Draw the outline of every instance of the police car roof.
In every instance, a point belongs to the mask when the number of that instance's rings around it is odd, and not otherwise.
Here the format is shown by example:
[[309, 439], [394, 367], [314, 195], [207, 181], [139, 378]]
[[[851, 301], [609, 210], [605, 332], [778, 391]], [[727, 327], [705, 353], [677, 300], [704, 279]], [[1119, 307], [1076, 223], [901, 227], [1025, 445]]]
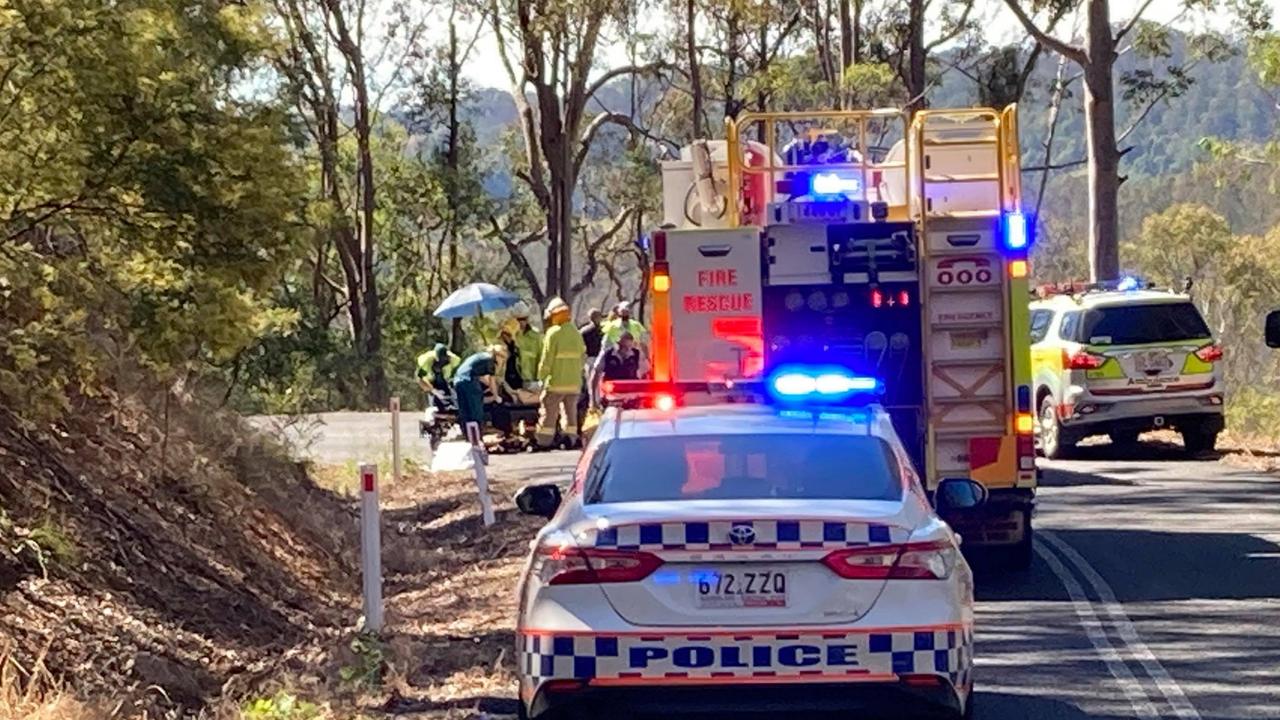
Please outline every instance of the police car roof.
[[665, 436], [775, 434], [841, 434], [886, 436], [891, 426], [888, 415], [877, 405], [849, 408], [782, 408], [759, 404], [737, 403], [682, 407], [668, 411], [646, 409], [622, 411], [619, 421], [618, 436], [624, 438]]

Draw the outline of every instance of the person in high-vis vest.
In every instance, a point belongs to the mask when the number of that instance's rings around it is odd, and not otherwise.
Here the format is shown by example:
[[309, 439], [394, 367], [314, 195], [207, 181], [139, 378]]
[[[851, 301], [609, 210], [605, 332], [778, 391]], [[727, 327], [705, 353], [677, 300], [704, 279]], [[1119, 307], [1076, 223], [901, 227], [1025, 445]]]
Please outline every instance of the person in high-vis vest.
[[434, 390], [447, 393], [454, 373], [463, 360], [451, 351], [442, 343], [437, 343], [433, 349], [418, 356], [416, 373], [419, 383], [423, 390], [429, 392]]
[[554, 442], [560, 417], [563, 411], [565, 432], [573, 446], [579, 444], [578, 397], [582, 388], [585, 357], [585, 344], [580, 332], [570, 319], [570, 307], [559, 297], [552, 299], [546, 309], [547, 330], [544, 339], [537, 377], [542, 382], [540, 415], [535, 437], [536, 447], [547, 450]]
[[522, 302], [516, 305], [514, 315], [518, 323], [514, 333], [514, 340], [519, 352], [518, 357], [517, 368], [525, 385], [537, 381], [543, 345], [543, 334], [533, 327], [530, 321], [530, 313], [527, 306]]
[[639, 347], [643, 351], [647, 348], [648, 340], [648, 333], [643, 324], [631, 318], [631, 312], [630, 303], [625, 301], [617, 304], [614, 309], [617, 317], [605, 323], [603, 330], [604, 348], [616, 346], [621, 336], [624, 332], [630, 333]]

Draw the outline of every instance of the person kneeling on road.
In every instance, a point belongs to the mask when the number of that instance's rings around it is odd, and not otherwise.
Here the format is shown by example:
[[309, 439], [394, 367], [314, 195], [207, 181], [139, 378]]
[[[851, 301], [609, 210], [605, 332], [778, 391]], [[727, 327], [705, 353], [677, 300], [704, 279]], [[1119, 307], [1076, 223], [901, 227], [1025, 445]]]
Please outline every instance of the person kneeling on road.
[[561, 411], [565, 419], [564, 427], [571, 444], [579, 445], [578, 398], [581, 390], [585, 357], [585, 344], [580, 333], [570, 320], [570, 308], [561, 298], [552, 298], [546, 309], [547, 330], [545, 334], [537, 378], [542, 382], [541, 406], [535, 441], [537, 449], [549, 449], [554, 443]]
[[454, 375], [453, 385], [458, 405], [458, 422], [465, 435], [469, 423], [476, 422], [478, 431], [482, 432], [485, 425], [484, 400], [486, 388], [496, 397], [500, 397], [496, 377], [498, 365], [505, 360], [505, 349], [494, 348], [488, 351], [483, 351], [472, 354], [461, 363]]

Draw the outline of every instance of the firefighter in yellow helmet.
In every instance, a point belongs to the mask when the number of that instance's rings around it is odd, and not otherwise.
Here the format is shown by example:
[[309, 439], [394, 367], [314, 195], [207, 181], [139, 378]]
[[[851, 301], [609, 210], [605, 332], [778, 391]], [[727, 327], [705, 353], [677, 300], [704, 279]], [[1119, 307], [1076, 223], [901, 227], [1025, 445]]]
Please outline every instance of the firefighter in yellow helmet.
[[585, 355], [585, 344], [577, 327], [571, 322], [569, 306], [557, 296], [548, 303], [545, 315], [547, 329], [544, 338], [537, 376], [542, 385], [540, 417], [535, 436], [536, 447], [547, 450], [554, 442], [560, 416], [563, 411], [565, 432], [571, 444], [576, 446], [579, 442], [579, 423], [577, 403], [582, 386]]
[[517, 321], [518, 325], [513, 334], [518, 354], [516, 359], [518, 371], [525, 385], [539, 380], [538, 370], [544, 341], [543, 336], [530, 322], [530, 312], [527, 305], [522, 301], [515, 306], [513, 315]]

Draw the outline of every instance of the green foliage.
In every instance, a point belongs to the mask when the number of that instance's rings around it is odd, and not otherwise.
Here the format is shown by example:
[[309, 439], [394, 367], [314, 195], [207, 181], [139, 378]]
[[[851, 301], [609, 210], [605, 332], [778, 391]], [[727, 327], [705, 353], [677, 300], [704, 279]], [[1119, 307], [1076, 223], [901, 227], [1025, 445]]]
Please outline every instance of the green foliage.
[[244, 705], [241, 715], [242, 720], [321, 720], [327, 713], [321, 706], [301, 700], [293, 694], [282, 691], [270, 697], [254, 699]]
[[0, 556], [6, 555], [19, 563], [37, 567], [42, 575], [47, 579], [50, 567], [69, 567], [77, 563], [80, 556], [76, 544], [61, 527], [50, 518], [46, 517], [36, 526], [28, 528], [14, 522], [4, 509], [0, 507]]
[[370, 690], [381, 686], [386, 660], [386, 649], [381, 640], [374, 634], [366, 633], [354, 637], [349, 646], [354, 658], [352, 663], [341, 668], [339, 672], [340, 678], [344, 685], [356, 690]]
[[240, 91], [270, 39], [263, 19], [253, 6], [138, 0], [107, 4], [85, 0], [0, 0], [0, 66], [9, 81], [0, 87], [0, 143], [0, 317], [0, 394], [17, 402], [29, 417], [61, 412], [68, 392], [86, 392], [113, 375], [112, 363], [137, 359], [166, 374], [228, 360], [265, 329], [292, 324], [294, 314], [271, 309], [266, 292], [299, 247], [291, 219], [298, 188], [285, 117], [274, 104], [246, 99]]

